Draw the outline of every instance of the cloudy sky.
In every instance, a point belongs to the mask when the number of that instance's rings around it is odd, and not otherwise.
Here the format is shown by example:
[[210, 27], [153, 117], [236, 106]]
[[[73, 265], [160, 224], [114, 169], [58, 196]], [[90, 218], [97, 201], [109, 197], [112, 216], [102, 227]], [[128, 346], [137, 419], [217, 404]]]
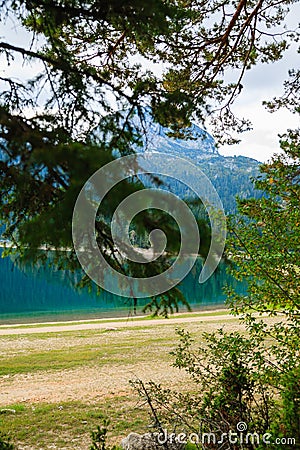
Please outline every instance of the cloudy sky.
[[[253, 126], [252, 130], [239, 136], [241, 143], [231, 146], [223, 146], [219, 150], [222, 155], [242, 155], [254, 158], [260, 161], [267, 161], [272, 154], [279, 151], [278, 134], [284, 133], [287, 129], [299, 126], [299, 118], [288, 111], [282, 110], [272, 114], [266, 111], [262, 104], [262, 100], [268, 100], [282, 93], [283, 82], [287, 77], [289, 68], [295, 68], [299, 59], [296, 43], [286, 52], [284, 59], [273, 64], [264, 64], [253, 68], [247, 73], [242, 83], [244, 87], [240, 96], [232, 109], [237, 115], [251, 120]], [[21, 46], [30, 45], [30, 38], [21, 26], [9, 20], [6, 25], [1, 24], [0, 39]], [[8, 68], [0, 67], [0, 75], [4, 76], [13, 75], [22, 79], [31, 78], [38, 70], [38, 66], [24, 66], [21, 58], [17, 56], [14, 63]], [[300, 4], [293, 5], [293, 10], [288, 17], [287, 24], [288, 28], [294, 28], [298, 25], [297, 20], [300, 15]]]
[[[254, 158], [263, 162], [267, 161], [271, 155], [279, 151], [278, 134], [283, 134], [287, 129], [292, 128], [299, 127], [299, 116], [284, 110], [274, 113], [269, 113], [262, 104], [263, 100], [270, 100], [276, 96], [280, 96], [283, 91], [283, 81], [288, 78], [288, 69], [299, 67], [299, 54], [297, 51], [298, 44], [294, 43], [287, 51], [283, 59], [273, 64], [264, 64], [253, 68], [247, 73], [242, 83], [244, 87], [240, 96], [232, 109], [237, 115], [250, 119], [254, 129], [239, 136], [241, 140], [239, 144], [231, 146], [224, 146], [220, 149], [220, 153], [226, 155], [242, 155]], [[299, 26], [300, 8], [300, 3], [292, 5], [292, 8], [286, 19], [286, 24], [289, 29], [295, 29]]]
[[291, 113], [285, 110], [281, 110], [272, 114], [268, 112], [262, 104], [263, 100], [270, 100], [275, 96], [279, 96], [283, 91], [283, 81], [288, 78], [288, 70], [296, 66], [298, 55], [294, 44], [291, 49], [287, 52], [284, 59], [273, 64], [266, 64], [255, 67], [247, 73], [243, 83], [244, 87], [240, 96], [232, 109], [239, 116], [250, 119], [252, 123], [253, 129], [239, 136], [241, 143], [231, 146], [224, 146], [220, 148], [220, 153], [226, 155], [242, 155], [251, 157], [263, 162], [268, 160], [272, 154], [279, 151], [278, 134], [282, 134], [289, 128], [294, 128], [299, 126], [299, 116]]

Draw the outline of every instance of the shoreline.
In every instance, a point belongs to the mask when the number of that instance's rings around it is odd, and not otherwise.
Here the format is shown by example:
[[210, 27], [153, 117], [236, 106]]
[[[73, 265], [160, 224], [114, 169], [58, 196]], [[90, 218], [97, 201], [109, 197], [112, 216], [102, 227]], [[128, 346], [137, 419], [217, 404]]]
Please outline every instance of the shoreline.
[[91, 319], [86, 319], [71, 321], [39, 322], [32, 323], [0, 324], [0, 336], [10, 335], [25, 334], [47, 333], [69, 331], [92, 330], [116, 330], [119, 328], [133, 328], [149, 325], [161, 325], [207, 321], [224, 320], [234, 319], [227, 308], [220, 308], [214, 309], [190, 312], [182, 313], [176, 313], [166, 318], [159, 316], [155, 317], [149, 316], [141, 316], [119, 317]]
[[[152, 316], [151, 315], [142, 313], [142, 309], [138, 309], [136, 316], [133, 312], [132, 308], [129, 305], [128, 309], [121, 308], [102, 310], [77, 310], [50, 312], [38, 312], [30, 314], [22, 313], [18, 314], [16, 313], [0, 313], [0, 327], [13, 326], [22, 326], [63, 323], [79, 322], [106, 321], [138, 319], [146, 319]], [[227, 309], [225, 303], [218, 303], [214, 304], [208, 304], [198, 305], [190, 311], [188, 311], [184, 308], [180, 308], [178, 312], [170, 316], [189, 314], [197, 314], [222, 310]]]

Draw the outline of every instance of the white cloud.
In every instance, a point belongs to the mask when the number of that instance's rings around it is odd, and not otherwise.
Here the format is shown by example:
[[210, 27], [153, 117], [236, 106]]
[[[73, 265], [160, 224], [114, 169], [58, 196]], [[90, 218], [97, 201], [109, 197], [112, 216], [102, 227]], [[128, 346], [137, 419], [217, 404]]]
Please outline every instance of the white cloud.
[[220, 148], [220, 153], [224, 155], [242, 155], [254, 158], [265, 163], [270, 158], [272, 154], [279, 152], [279, 139], [278, 134], [284, 134], [288, 128], [296, 128], [299, 124], [299, 118], [295, 115], [285, 110], [281, 110], [271, 114], [263, 107], [260, 100], [260, 102], [252, 102], [236, 108], [237, 113], [250, 119], [254, 129], [241, 135], [241, 143], [231, 146], [224, 146]]

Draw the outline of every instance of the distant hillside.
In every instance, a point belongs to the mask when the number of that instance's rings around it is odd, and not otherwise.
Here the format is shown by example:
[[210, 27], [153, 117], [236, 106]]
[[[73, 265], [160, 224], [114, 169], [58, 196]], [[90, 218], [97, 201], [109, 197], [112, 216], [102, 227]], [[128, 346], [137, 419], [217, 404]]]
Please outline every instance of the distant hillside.
[[226, 157], [219, 155], [208, 160], [201, 161], [199, 164], [204, 173], [207, 175], [216, 189], [223, 203], [226, 213], [236, 213], [236, 196], [243, 198], [260, 197], [261, 193], [254, 188], [251, 178], [257, 176], [259, 172], [258, 168], [260, 163], [254, 159], [241, 156], [233, 157]]
[[258, 168], [260, 163], [254, 159], [242, 156], [227, 157], [220, 155], [215, 146], [214, 140], [211, 135], [194, 124], [190, 127], [190, 132], [193, 137], [192, 139], [184, 139], [172, 138], [168, 136], [169, 130], [157, 124], [152, 124], [149, 118], [147, 140], [145, 138], [146, 152], [154, 151], [172, 154], [189, 158], [201, 167], [203, 171], [209, 178], [216, 189], [222, 201], [227, 214], [236, 212], [236, 196], [245, 198], [261, 196], [260, 192], [254, 189], [251, 178], [257, 176], [259, 172]]

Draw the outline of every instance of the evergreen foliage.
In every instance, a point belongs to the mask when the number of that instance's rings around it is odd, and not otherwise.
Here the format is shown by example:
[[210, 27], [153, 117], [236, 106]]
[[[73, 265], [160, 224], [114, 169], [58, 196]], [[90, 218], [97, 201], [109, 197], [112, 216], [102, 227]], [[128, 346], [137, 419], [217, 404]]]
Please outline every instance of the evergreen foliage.
[[[231, 106], [243, 88], [244, 73], [258, 63], [269, 63], [279, 60], [292, 42], [298, 40], [300, 34], [284, 27], [285, 16], [296, 0], [211, 0], [150, 0], [146, 2], [117, 0], [58, 0], [1, 0], [1, 21], [14, 22], [28, 31], [31, 41], [23, 47], [7, 41], [0, 41], [0, 56], [10, 64], [19, 56], [25, 64], [39, 63], [40, 73], [26, 82], [1, 73], [2, 90], [0, 100], [0, 160], [1, 220], [6, 224], [6, 235], [16, 243], [16, 252], [36, 260], [43, 255], [37, 249], [43, 245], [64, 248], [71, 246], [71, 217], [75, 200], [86, 179], [99, 168], [118, 157], [132, 153], [143, 143], [144, 121], [143, 106], [150, 105], [153, 121], [170, 128], [169, 136], [188, 138], [192, 116], [202, 123], [209, 116], [214, 127], [214, 136], [221, 142], [236, 142], [232, 132], [250, 129], [249, 121], [234, 116]], [[155, 425], [161, 428], [164, 417], [173, 425], [182, 424], [189, 430], [199, 430], [199, 422], [203, 430], [221, 432], [235, 429], [239, 421], [247, 422], [249, 429], [260, 434], [270, 432], [273, 436], [296, 439], [296, 444], [230, 444], [232, 448], [298, 448], [300, 437], [299, 410], [299, 185], [299, 131], [289, 131], [281, 140], [282, 153], [261, 168], [263, 176], [255, 185], [266, 192], [264, 198], [240, 201], [240, 215], [232, 226], [232, 238], [227, 254], [237, 265], [231, 269], [237, 278], [249, 280], [249, 292], [247, 296], [229, 292], [232, 311], [241, 314], [250, 335], [220, 333], [205, 336], [207, 347], [194, 351], [189, 335], [181, 331], [181, 343], [175, 353], [177, 366], [186, 369], [196, 381], [196, 394], [173, 393], [151, 383], [146, 394], [152, 409], [155, 401]], [[144, 187], [139, 180], [128, 180], [116, 189], [97, 218], [96, 228], [99, 244], [108, 249], [112, 247], [109, 225], [114, 207], [131, 193]], [[283, 97], [265, 103], [271, 112], [284, 107], [299, 113], [299, 71], [290, 70]], [[174, 289], [159, 299], [153, 299], [152, 308], [166, 312], [184, 298]], [[127, 265], [126, 273], [149, 277], [169, 263], [163, 259], [156, 265]], [[153, 229], [161, 220], [156, 214], [150, 214], [135, 222], [137, 232]], [[174, 238], [177, 232], [169, 222], [163, 220], [165, 233], [172, 237], [169, 245], [170, 255], [177, 247]], [[94, 446], [104, 445], [100, 428], [93, 436]], [[76, 270], [76, 258], [71, 255], [67, 267]], [[275, 320], [266, 323], [260, 314], [266, 314]], [[141, 395], [145, 395], [144, 385], [139, 385]], [[12, 448], [10, 444], [2, 441], [3, 448]], [[136, 114], [139, 122], [131, 122]], [[110, 263], [117, 268], [116, 259]]]
[[[42, 246], [58, 248], [71, 248], [71, 220], [74, 203], [81, 188], [90, 175], [116, 157], [133, 153], [142, 142], [145, 125], [143, 107], [150, 106], [153, 120], [170, 128], [170, 136], [187, 138], [192, 116], [202, 123], [208, 116], [215, 127], [215, 136], [220, 141], [235, 141], [229, 130], [241, 131], [249, 128], [249, 121], [235, 117], [231, 110], [231, 105], [243, 88], [242, 81], [245, 72], [256, 64], [276, 61], [281, 58], [291, 41], [297, 40], [298, 32], [283, 29], [284, 21], [294, 0], [276, 1], [219, 1], [151, 0], [147, 2], [111, 0], [88, 0], [83, 3], [76, 0], [2, 0], [0, 17], [7, 27], [12, 23], [27, 32], [24, 45], [16, 45], [13, 39], [0, 41], [0, 52], [2, 60], [13, 67], [14, 61], [21, 60], [24, 66], [36, 68], [38, 73], [26, 82], [20, 73], [12, 77], [9, 72], [1, 74], [0, 119], [0, 187], [2, 199], [0, 217], [6, 228], [6, 236], [17, 246], [14, 251], [26, 259], [36, 260], [45, 257], [38, 249]], [[142, 184], [136, 179], [124, 181], [97, 216], [96, 230], [100, 246], [108, 251], [113, 247], [109, 226], [114, 206], [131, 193], [142, 188]], [[161, 259], [156, 266], [130, 264], [116, 268], [129, 274], [148, 277], [162, 271], [169, 263]], [[135, 225], [137, 232], [153, 229], [161, 220], [146, 213]], [[169, 223], [162, 229], [170, 238], [170, 252], [174, 252], [176, 229]], [[169, 292], [167, 304], [177, 306], [180, 295], [176, 290]], [[288, 92], [297, 82], [297, 72], [291, 72], [290, 82], [286, 87]], [[74, 271], [78, 265], [74, 255], [69, 257], [68, 266]], [[285, 104], [289, 97], [288, 94], [268, 107], [275, 109], [280, 102]], [[113, 257], [109, 263], [114, 267], [119, 265]], [[138, 116], [139, 121], [132, 122], [133, 116]], [[58, 252], [56, 263], [61, 264]]]

